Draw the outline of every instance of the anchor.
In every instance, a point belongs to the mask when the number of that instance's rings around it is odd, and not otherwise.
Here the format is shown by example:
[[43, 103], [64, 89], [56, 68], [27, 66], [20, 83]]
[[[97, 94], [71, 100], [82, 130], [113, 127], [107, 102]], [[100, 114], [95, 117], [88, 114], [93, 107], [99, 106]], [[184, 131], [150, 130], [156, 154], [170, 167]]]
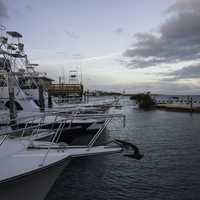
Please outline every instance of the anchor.
[[126, 150], [131, 150], [129, 149], [133, 150], [133, 153], [123, 154], [123, 156], [124, 156], [135, 159], [139, 160], [143, 158], [144, 156], [144, 154], [141, 154], [138, 147], [135, 145], [129, 142], [117, 139], [116, 138], [113, 142], [117, 144], [121, 147]]

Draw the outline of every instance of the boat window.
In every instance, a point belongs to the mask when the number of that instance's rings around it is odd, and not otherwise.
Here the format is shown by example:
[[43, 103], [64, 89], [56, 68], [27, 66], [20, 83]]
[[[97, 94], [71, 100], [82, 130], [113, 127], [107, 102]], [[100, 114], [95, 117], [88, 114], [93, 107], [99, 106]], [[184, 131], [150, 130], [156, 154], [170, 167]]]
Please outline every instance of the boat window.
[[[17, 102], [15, 100], [15, 104], [16, 108], [18, 111], [23, 110], [22, 106]], [[10, 101], [7, 101], [5, 105], [9, 110], [10, 107]]]
[[0, 58], [0, 70], [4, 70], [8, 72], [10, 71], [11, 66], [10, 65], [10, 61], [9, 60], [4, 58]]
[[7, 86], [7, 82], [5, 76], [1, 74], [0, 75], [0, 87], [6, 87]]
[[17, 80], [19, 81], [19, 86], [20, 84], [21, 89], [37, 89], [37, 84], [35, 84], [35, 82], [29, 78], [27, 77], [23, 78], [25, 77], [21, 77]]

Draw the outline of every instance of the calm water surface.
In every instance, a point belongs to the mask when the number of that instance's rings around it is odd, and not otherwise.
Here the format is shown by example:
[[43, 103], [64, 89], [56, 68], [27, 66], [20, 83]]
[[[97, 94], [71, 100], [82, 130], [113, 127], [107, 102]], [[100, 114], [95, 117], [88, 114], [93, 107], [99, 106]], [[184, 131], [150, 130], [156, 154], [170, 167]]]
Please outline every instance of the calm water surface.
[[134, 105], [127, 97], [120, 100], [124, 108], [115, 112], [120, 112], [126, 115], [126, 129], [120, 127], [120, 131], [114, 133], [113, 129], [120, 123], [113, 123], [106, 137], [113, 137], [127, 139], [140, 147], [145, 156], [141, 161], [132, 160], [119, 154], [115, 155], [99, 156], [88, 158], [74, 159], [65, 170], [56, 183], [50, 192], [46, 200], [114, 200], [166, 200], [200, 200], [200, 114], [181, 113], [160, 111], [146, 111], [138, 110]]

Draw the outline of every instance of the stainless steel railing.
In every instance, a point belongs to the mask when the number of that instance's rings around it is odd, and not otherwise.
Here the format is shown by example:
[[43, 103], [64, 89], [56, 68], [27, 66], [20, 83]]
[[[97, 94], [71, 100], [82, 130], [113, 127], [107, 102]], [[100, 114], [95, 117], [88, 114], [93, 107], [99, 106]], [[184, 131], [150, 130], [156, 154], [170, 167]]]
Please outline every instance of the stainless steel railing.
[[[67, 128], [70, 128], [74, 119], [87, 119], [92, 117], [96, 119], [101, 119], [99, 118], [105, 119], [105, 121], [102, 125], [102, 126], [93, 137], [89, 142], [88, 145], [70, 146], [65, 146], [65, 148], [81, 148], [81, 147], [85, 148], [87, 147], [89, 152], [95, 144], [95, 143], [105, 129], [114, 118], [123, 118], [123, 122], [125, 123], [125, 116], [120, 114], [112, 114], [104, 115], [100, 114], [95, 116], [90, 114], [85, 116], [81, 114], [80, 117], [78, 113], [76, 113], [65, 118], [59, 118], [59, 114], [58, 112], [56, 116], [54, 112], [54, 115], [50, 115], [50, 116], [54, 116], [53, 120], [51, 122], [47, 122], [45, 121], [45, 117], [49, 117], [49, 115], [47, 115], [39, 116], [42, 118], [38, 118], [38, 115], [34, 117], [33, 115], [31, 119], [26, 119], [26, 122], [21, 119], [24, 124], [24, 128], [20, 128], [6, 131], [2, 132], [2, 129], [0, 135], [1, 137], [2, 135], [2, 139], [0, 142], [0, 146], [3, 144], [6, 139], [10, 136], [12, 136], [17, 133], [17, 137], [22, 139], [23, 141], [24, 134], [28, 132], [30, 136], [28, 139], [26, 136], [26, 140], [29, 140], [32, 145], [32, 148], [34, 148], [33, 142], [32, 136], [35, 135], [39, 135], [40, 130], [41, 130], [48, 125], [52, 125], [54, 123], [59, 123], [59, 124], [58, 128], [53, 130], [52, 128], [51, 128], [45, 131], [48, 133], [51, 131], [55, 132], [53, 138], [46, 148], [47, 150], [44, 154], [44, 156], [40, 164], [41, 166], [44, 165], [45, 161], [47, 158], [50, 151], [54, 146], [54, 144], [58, 142], [63, 130], [66, 125], [67, 124], [68, 124]], [[62, 149], [63, 147], [62, 145], [61, 147], [57, 147]], [[37, 120], [37, 124], [35, 123], [36, 121], [34, 120]], [[40, 147], [35, 147], [35, 148], [39, 148]]]

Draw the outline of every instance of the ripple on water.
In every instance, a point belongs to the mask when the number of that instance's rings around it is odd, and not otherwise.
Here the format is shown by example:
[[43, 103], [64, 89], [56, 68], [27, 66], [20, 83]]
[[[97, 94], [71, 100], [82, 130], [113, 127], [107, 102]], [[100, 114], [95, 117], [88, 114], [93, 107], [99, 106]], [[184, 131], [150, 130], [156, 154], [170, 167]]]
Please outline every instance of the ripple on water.
[[[48, 195], [47, 200], [65, 200], [69, 199], [78, 200], [107, 200], [111, 199], [130, 200], [184, 200], [200, 200], [200, 134], [200, 114], [181, 113], [160, 111], [142, 111], [136, 108], [131, 101], [125, 98], [121, 100], [123, 106], [120, 112], [126, 114], [127, 118], [126, 128], [116, 132], [109, 131], [110, 137], [126, 138], [138, 145], [145, 154], [144, 160], [139, 161], [131, 160], [120, 155], [113, 155], [88, 158], [84, 158], [73, 160], [60, 177]], [[115, 129], [115, 123], [111, 129]]]

